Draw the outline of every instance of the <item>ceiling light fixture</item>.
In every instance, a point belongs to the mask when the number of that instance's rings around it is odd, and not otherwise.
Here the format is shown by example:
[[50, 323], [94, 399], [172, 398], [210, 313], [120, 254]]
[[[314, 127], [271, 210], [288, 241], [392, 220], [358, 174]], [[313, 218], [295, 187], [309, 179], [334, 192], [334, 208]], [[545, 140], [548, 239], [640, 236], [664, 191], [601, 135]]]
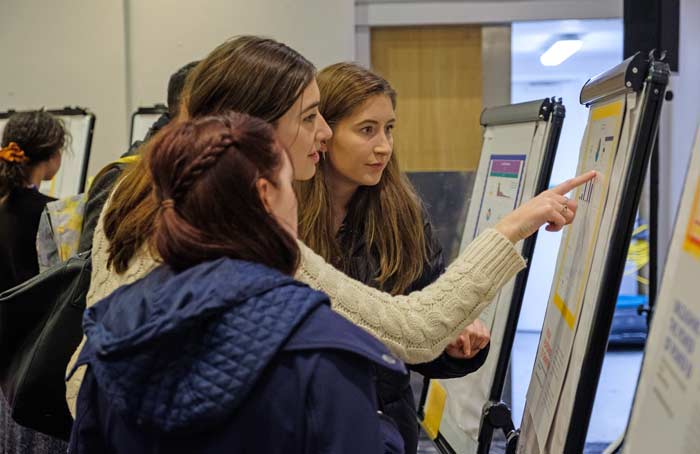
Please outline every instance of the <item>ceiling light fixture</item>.
[[579, 36], [575, 35], [563, 35], [549, 47], [540, 57], [540, 62], [545, 66], [557, 66], [569, 58], [581, 49], [583, 43]]

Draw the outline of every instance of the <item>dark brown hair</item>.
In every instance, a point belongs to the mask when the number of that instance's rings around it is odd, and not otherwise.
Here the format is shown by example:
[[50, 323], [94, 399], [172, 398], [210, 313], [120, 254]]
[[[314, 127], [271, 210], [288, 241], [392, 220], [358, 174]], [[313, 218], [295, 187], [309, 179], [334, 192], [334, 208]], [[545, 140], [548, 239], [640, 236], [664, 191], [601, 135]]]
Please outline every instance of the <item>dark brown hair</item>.
[[167, 90], [167, 102], [168, 112], [171, 118], [175, 118], [179, 114], [182, 95], [187, 78], [192, 70], [196, 67], [199, 62], [197, 61], [193, 61], [179, 68], [176, 72], [172, 74], [169, 80]]
[[[188, 117], [195, 118], [232, 110], [245, 113], [273, 123], [289, 110], [302, 92], [315, 77], [315, 67], [297, 52], [285, 45], [274, 40], [251, 36], [242, 36], [223, 43], [213, 51], [193, 69], [188, 77], [181, 102]], [[104, 218], [105, 234], [110, 243], [108, 264], [118, 273], [124, 272], [135, 253], [152, 235], [157, 206], [152, 196], [152, 182], [145, 162], [141, 160], [126, 171], [115, 191]]]
[[274, 40], [252, 36], [242, 36], [226, 42], [215, 49], [192, 72], [187, 85], [187, 112], [193, 117], [236, 110], [274, 123], [288, 111], [305, 88], [315, 79], [315, 67], [302, 55], [285, 45]]
[[57, 118], [45, 111], [29, 111], [14, 113], [5, 125], [0, 146], [6, 147], [13, 142], [17, 144], [27, 159], [26, 163], [0, 161], [0, 201], [6, 198], [15, 188], [25, 186], [29, 177], [27, 171], [33, 166], [43, 161], [48, 160], [63, 149], [67, 139], [67, 134], [62, 122]]
[[[400, 170], [396, 153], [393, 152], [379, 183], [374, 186], [360, 186], [351, 199], [347, 213], [348, 231], [362, 231], [367, 252], [375, 249], [380, 263], [376, 281], [385, 290], [393, 294], [403, 293], [422, 274], [428, 255], [422, 208], [418, 197], [410, 183]], [[356, 64], [350, 63], [339, 63], [326, 68], [319, 73], [318, 80], [321, 96], [320, 112], [332, 128], [374, 96], [387, 96], [396, 109], [396, 93], [389, 83], [378, 75]], [[296, 183], [299, 199], [303, 201], [299, 206], [299, 238], [328, 261], [347, 273], [349, 269], [346, 254], [341, 248], [334, 230], [332, 207], [327, 178], [330, 159], [322, 160], [312, 180]]]
[[155, 200], [159, 206], [152, 243], [163, 261], [176, 270], [182, 270], [205, 261], [226, 257], [261, 263], [290, 275], [294, 273], [299, 261], [299, 252], [295, 239], [266, 211], [255, 184], [259, 178], [264, 178], [277, 186], [285, 151], [276, 141], [274, 131], [268, 123], [248, 115], [231, 112], [223, 115], [205, 117], [167, 126], [152, 144], [147, 159], [154, 184]]

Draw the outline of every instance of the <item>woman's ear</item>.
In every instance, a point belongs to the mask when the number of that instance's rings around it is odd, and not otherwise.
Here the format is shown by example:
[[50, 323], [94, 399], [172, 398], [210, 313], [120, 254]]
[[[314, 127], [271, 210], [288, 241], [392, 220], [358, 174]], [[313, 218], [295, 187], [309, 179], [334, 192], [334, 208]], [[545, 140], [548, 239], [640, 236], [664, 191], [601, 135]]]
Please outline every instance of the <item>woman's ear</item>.
[[268, 213], [272, 214], [272, 199], [271, 201], [273, 187], [270, 181], [264, 178], [259, 178], [256, 182], [256, 188], [261, 201], [265, 209]]

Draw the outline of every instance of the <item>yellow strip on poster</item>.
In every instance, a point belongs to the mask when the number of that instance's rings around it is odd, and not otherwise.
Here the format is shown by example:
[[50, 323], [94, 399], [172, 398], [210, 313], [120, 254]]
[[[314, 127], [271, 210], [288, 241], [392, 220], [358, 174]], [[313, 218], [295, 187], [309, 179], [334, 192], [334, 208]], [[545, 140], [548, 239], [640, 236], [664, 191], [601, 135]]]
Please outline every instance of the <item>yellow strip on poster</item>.
[[[597, 152], [594, 158], [594, 162], [584, 161], [583, 167], [579, 169], [579, 173], [596, 169], [603, 176], [602, 187], [598, 189], [601, 199], [596, 208], [594, 229], [587, 245], [585, 266], [589, 268], [594, 251], [604, 209], [604, 197], [607, 193], [614, 160], [615, 153], [608, 153], [607, 159], [604, 163], [599, 161]], [[576, 276], [580, 281], [577, 291], [573, 297], [575, 301], [575, 311], [571, 310], [571, 300], [567, 301], [561, 290], [562, 280], [562, 274], [565, 266], [561, 266], [557, 268], [556, 285], [553, 300], [553, 304], [559, 311], [568, 328], [573, 331], [575, 326], [585, 287], [586, 280]], [[607, 132], [613, 134], [612, 138], [611, 151], [616, 151], [619, 142], [620, 126], [624, 111], [624, 99], [591, 108], [591, 123], [594, 127], [597, 123], [613, 121], [612, 130]], [[571, 225], [567, 230], [564, 242], [565, 254], [561, 263], [564, 265], [572, 261], [571, 266], [576, 258], [569, 256], [570, 250], [570, 242], [573, 236], [572, 231], [573, 229]], [[589, 200], [592, 189], [586, 185], [576, 189], [575, 196], [577, 201], [586, 197], [587, 190]], [[590, 155], [592, 135], [589, 131], [586, 141], [586, 150]], [[593, 141], [601, 138], [593, 136]]]
[[559, 310], [568, 326], [572, 329], [575, 323], [576, 317], [569, 309], [563, 299], [555, 292], [554, 299], [554, 304]]
[[422, 423], [423, 427], [430, 438], [434, 440], [437, 438], [441, 421], [445, 406], [447, 393], [444, 387], [436, 380], [431, 380], [424, 410], [425, 415]]
[[697, 183], [692, 206], [691, 209], [691, 215], [689, 221], [683, 246], [683, 249], [696, 259], [700, 259], [700, 178]]

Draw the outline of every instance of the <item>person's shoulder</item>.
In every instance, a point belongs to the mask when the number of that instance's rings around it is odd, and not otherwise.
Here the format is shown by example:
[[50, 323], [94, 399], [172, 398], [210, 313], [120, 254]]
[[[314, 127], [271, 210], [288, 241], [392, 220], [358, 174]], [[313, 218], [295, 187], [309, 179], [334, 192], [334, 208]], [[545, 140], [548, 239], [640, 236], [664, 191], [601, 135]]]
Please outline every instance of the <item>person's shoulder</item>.
[[46, 204], [57, 200], [57, 199], [42, 193], [34, 188], [21, 188], [14, 190], [11, 196], [15, 204], [21, 206], [24, 210], [39, 213], [43, 210]]
[[405, 366], [402, 361], [393, 356], [381, 342], [369, 333], [330, 309], [328, 305], [322, 305], [313, 310], [297, 328], [285, 345], [284, 350], [288, 352], [315, 351], [331, 357], [351, 355], [357, 358], [361, 358], [382, 367], [398, 372], [406, 372]]
[[56, 198], [51, 196], [46, 195], [38, 191], [34, 191], [34, 192], [39, 195], [36, 197], [37, 203], [41, 205], [42, 207], [49, 203], [60, 200]]

